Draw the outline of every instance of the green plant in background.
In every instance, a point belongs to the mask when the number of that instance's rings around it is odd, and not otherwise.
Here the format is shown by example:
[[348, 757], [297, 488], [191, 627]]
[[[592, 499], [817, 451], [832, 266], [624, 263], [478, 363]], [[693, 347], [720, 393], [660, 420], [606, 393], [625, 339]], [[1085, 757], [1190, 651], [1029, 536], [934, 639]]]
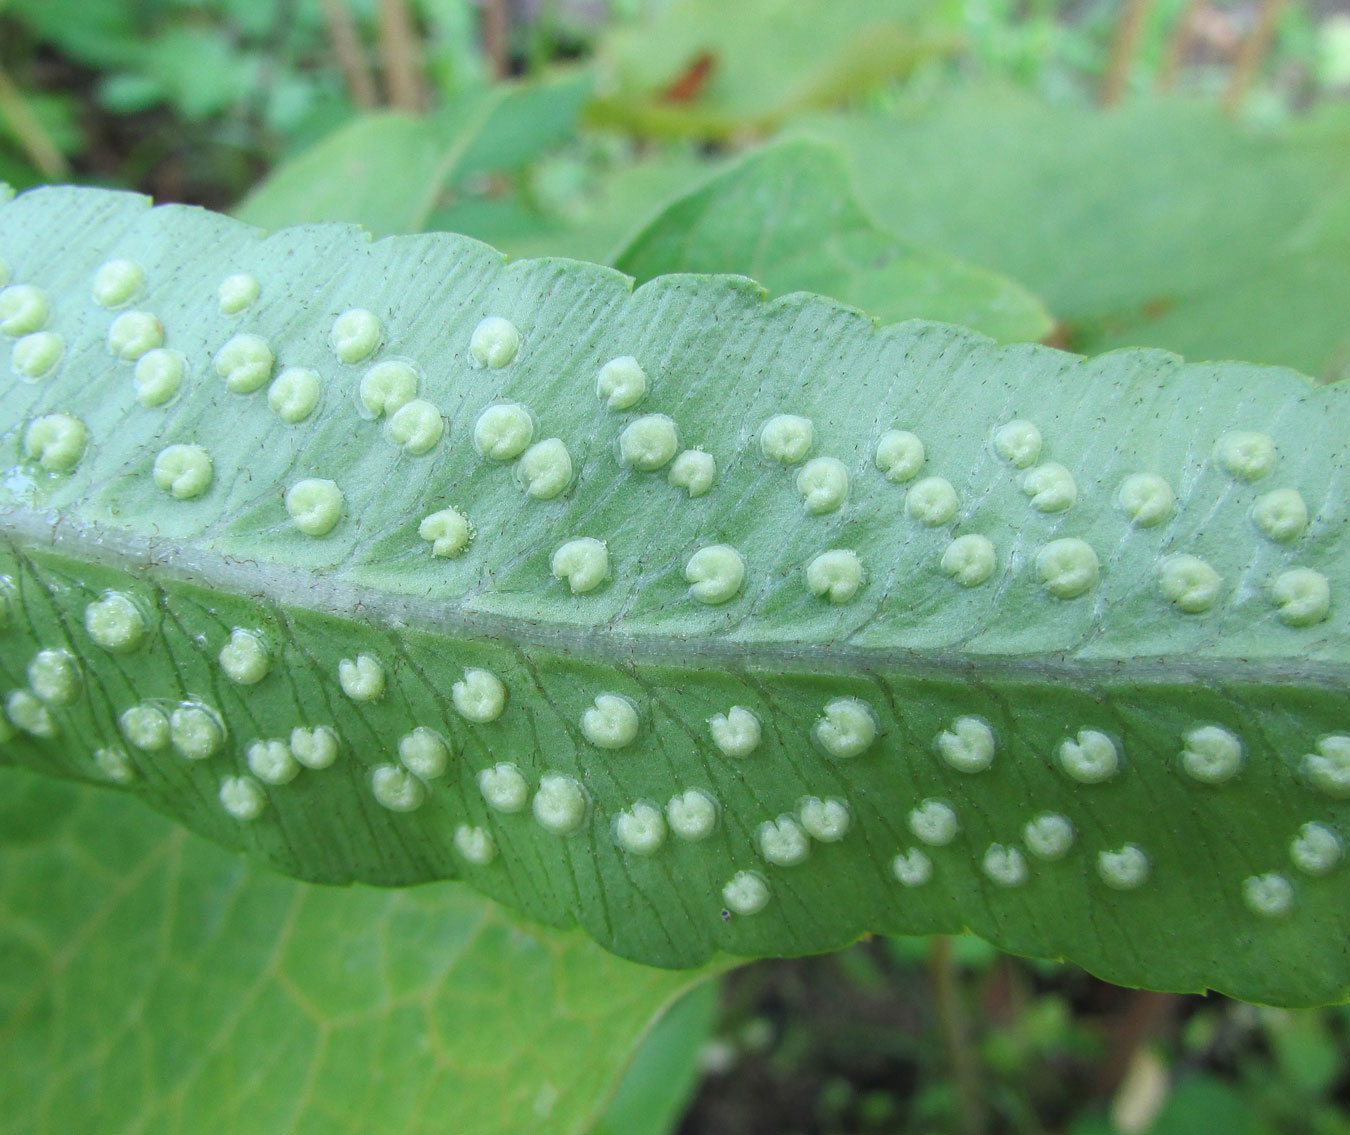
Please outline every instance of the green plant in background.
[[1325, 381], [1343, 376], [1350, 361], [1350, 336], [1335, 313], [1336, 295], [1350, 283], [1346, 268], [1350, 221], [1344, 204], [1350, 121], [1338, 104], [1278, 128], [1234, 127], [1212, 105], [1144, 98], [1105, 114], [1077, 105], [1051, 106], [1007, 89], [971, 89], [955, 94], [923, 115], [867, 114], [801, 125], [849, 150], [861, 200], [896, 231], [1008, 273], [1034, 289], [1062, 322], [1065, 344], [1089, 354], [1147, 342], [1195, 358], [1237, 358], [1293, 366]]
[[[182, 1126], [192, 1130], [280, 1130], [286, 1127], [418, 1131], [464, 1130], [589, 1129], [621, 1066], [655, 1012], [700, 976], [633, 966], [598, 950], [578, 934], [521, 929], [490, 903], [452, 885], [388, 891], [317, 888], [281, 879], [184, 833], [124, 798], [5, 769], [0, 893], [8, 974], [0, 999], [5, 1072], [0, 1081], [6, 1131]], [[692, 1070], [692, 1054], [669, 1057]], [[669, 1087], [687, 1091], [688, 1073]]]
[[[665, 1131], [682, 1107], [711, 1018], [710, 984], [662, 1020], [604, 1118], [598, 1117], [645, 1025], [677, 993], [731, 958], [830, 950], [862, 934], [975, 931], [1017, 953], [1070, 958], [1120, 982], [1304, 1005], [1343, 998], [1344, 611], [1343, 391], [1282, 371], [1133, 351], [1082, 361], [1025, 342], [1045, 338], [1089, 352], [1132, 342], [1296, 366], [1328, 380], [1342, 371], [1338, 110], [1283, 124], [1237, 125], [1193, 104], [1139, 99], [1112, 115], [1008, 93], [1006, 79], [1065, 92], [1102, 67], [1100, 13], [1070, 29], [1048, 5], [1021, 23], [973, 4], [914, 9], [890, 29], [859, 9], [811, 81], [785, 89], [756, 52], [757, 10], [714, 19], [694, 3], [669, 6], [659, 39], [603, 33], [600, 73], [564, 71], [486, 86], [458, 4], [424, 6], [422, 59], [381, 22], [374, 69], [358, 39], [385, 11], [346, 9], [357, 50], [304, 82], [330, 92], [334, 129], [237, 116], [235, 95], [176, 90], [144, 57], [73, 58], [162, 84], [151, 101], [212, 134], [251, 121], [238, 152], [280, 162], [236, 207], [270, 238], [225, 219], [90, 191], [41, 190], [0, 205], [1, 326], [10, 341], [6, 675], [5, 952], [18, 960], [0, 1010], [0, 1045], [23, 1072], [0, 1087], [17, 1129], [174, 1122], [196, 1128], [387, 1124], [402, 1129]], [[1014, 1117], [1028, 1062], [1062, 1042], [1063, 1008], [1026, 1013], [978, 1052], [987, 1083], [972, 1086], [951, 965], [934, 968], [959, 1089]], [[250, 21], [222, 5], [166, 5], [171, 32], [302, 65], [334, 35], [333, 5], [298, 5], [299, 20]], [[328, 889], [266, 876], [103, 790], [49, 784], [32, 771], [124, 788], [215, 840], [307, 881], [400, 884], [458, 878], [554, 930], [533, 929], [451, 882], [392, 892]], [[519, 253], [577, 252], [637, 278], [563, 260], [512, 261], [448, 235], [370, 243], [348, 230], [282, 226], [323, 219], [361, 223], [378, 236], [449, 226]], [[1163, 1101], [1142, 1048], [1120, 1057], [1118, 1102], [1184, 1125], [1188, 1093]], [[819, 1123], [894, 1123], [895, 1100], [821, 1086]], [[1313, 1057], [1283, 1056], [1304, 1105], [1259, 1104], [1272, 1124], [1335, 1090]], [[910, 1121], [981, 1123], [938, 1083], [902, 1106]], [[1277, 1053], [1323, 1053], [1334, 1042], [1270, 1015], [1257, 1022]], [[529, 59], [585, 28], [562, 15], [511, 46]], [[651, 132], [737, 141], [743, 160], [641, 139]], [[1143, 26], [1143, 66], [1166, 68], [1171, 10]], [[961, 322], [1008, 345], [930, 323], [884, 328], [814, 291], [882, 318]], [[60, 41], [61, 24], [15, 6], [24, 34]], [[1232, 1087], [1200, 1079], [1198, 1113], [1219, 1114]], [[201, 1042], [189, 1059], [166, 1047], [173, 1028]], [[55, 148], [83, 162], [77, 130]]]
[[[351, 220], [378, 236], [425, 230], [437, 205], [449, 191], [460, 190], [476, 178], [524, 165], [571, 136], [591, 85], [586, 75], [566, 74], [520, 86], [502, 84], [464, 94], [436, 114], [418, 117], [396, 112], [373, 113], [358, 117], [282, 167], [244, 198], [235, 211], [241, 219], [266, 227], [310, 221]], [[389, 169], [397, 167], [400, 175], [391, 179]]]
[[777, 296], [805, 290], [831, 296], [887, 322], [916, 315], [969, 326], [1000, 340], [1036, 341], [1050, 333], [1053, 323], [1041, 302], [1010, 279], [967, 266], [896, 239], [872, 222], [853, 197], [847, 171], [838, 154], [825, 145], [785, 143], [761, 149], [739, 166], [671, 204], [615, 257], [613, 265], [641, 283], [674, 272], [714, 273], [735, 271], [751, 276]]

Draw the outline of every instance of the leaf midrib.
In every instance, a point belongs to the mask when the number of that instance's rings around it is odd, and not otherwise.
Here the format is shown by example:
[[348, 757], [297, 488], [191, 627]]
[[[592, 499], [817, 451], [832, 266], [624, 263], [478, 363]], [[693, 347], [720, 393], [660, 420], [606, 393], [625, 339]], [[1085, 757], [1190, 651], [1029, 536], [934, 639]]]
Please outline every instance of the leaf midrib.
[[953, 650], [866, 647], [846, 644], [763, 642], [628, 633], [610, 628], [599, 630], [469, 610], [456, 600], [405, 596], [334, 580], [277, 564], [239, 560], [168, 541], [157, 542], [127, 532], [20, 509], [0, 512], [0, 535], [21, 557], [26, 548], [43, 547], [72, 560], [96, 564], [140, 578], [182, 582], [257, 603], [261, 596], [278, 608], [301, 609], [340, 619], [359, 609], [365, 622], [392, 634], [407, 629], [435, 635], [496, 641], [518, 648], [540, 648], [620, 666], [650, 663], [693, 669], [713, 666], [769, 672], [805, 672], [844, 675], [878, 672], [945, 679], [1096, 682], [1125, 680], [1138, 685], [1297, 685], [1341, 693], [1350, 685], [1350, 663], [1311, 663], [1291, 657], [1198, 659], [1180, 654], [1083, 659], [1067, 651], [1012, 655]]

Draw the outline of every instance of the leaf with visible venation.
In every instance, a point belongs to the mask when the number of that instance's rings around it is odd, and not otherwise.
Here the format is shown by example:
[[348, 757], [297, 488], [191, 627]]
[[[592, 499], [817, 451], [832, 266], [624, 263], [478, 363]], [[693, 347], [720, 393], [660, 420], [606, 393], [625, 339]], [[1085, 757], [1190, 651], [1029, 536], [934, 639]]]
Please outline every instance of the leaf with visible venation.
[[637, 967], [606, 954], [580, 935], [517, 927], [494, 905], [453, 883], [399, 891], [323, 888], [281, 879], [145, 813], [133, 800], [0, 769], [0, 1011], [0, 1106], [6, 1131], [174, 1130], [248, 1133], [303, 1131], [500, 1133], [589, 1131], [641, 1035], [661, 1008], [691, 982], [690, 975]]
[[887, 322], [919, 317], [963, 324], [1002, 340], [1037, 340], [1049, 334], [1054, 324], [1038, 300], [1010, 279], [904, 242], [877, 226], [857, 203], [839, 150], [819, 143], [798, 140], [767, 147], [673, 203], [636, 235], [614, 260], [614, 266], [643, 282], [658, 275], [680, 272], [747, 274], [776, 295], [808, 290], [847, 302]]
[[571, 261], [515, 261], [450, 234], [372, 241], [342, 226], [284, 230], [269, 237], [229, 219], [97, 190], [33, 190], [0, 207], [0, 251], [14, 279], [0, 301], [12, 353], [5, 389], [3, 700], [13, 729], [2, 759], [63, 776], [118, 783], [212, 838], [307, 879], [395, 884], [455, 876], [539, 920], [578, 924], [611, 950], [662, 966], [694, 965], [720, 950], [747, 956], [829, 950], [868, 930], [922, 934], [968, 927], [1009, 950], [1072, 959], [1113, 980], [1295, 1003], [1337, 998], [1346, 990], [1347, 660], [1346, 387], [1243, 364], [1187, 365], [1159, 352], [1121, 352], [1089, 361], [1033, 345], [1002, 347], [958, 327], [918, 322], [882, 327], [833, 301], [798, 293], [771, 303], [746, 279], [671, 275], [635, 288], [620, 273]]

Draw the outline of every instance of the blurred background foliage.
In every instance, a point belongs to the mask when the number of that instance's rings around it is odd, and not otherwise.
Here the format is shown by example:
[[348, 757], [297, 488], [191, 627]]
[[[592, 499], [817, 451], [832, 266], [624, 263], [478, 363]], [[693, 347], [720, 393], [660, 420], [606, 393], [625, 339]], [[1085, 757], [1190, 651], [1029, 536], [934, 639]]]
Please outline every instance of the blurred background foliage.
[[[917, 316], [963, 322], [1002, 340], [1041, 340], [1090, 354], [1126, 345], [1292, 366], [1327, 382], [1350, 374], [1350, 13], [1318, 0], [351, 0], [0, 0], [0, 178], [20, 188], [52, 180], [108, 185], [228, 211], [264, 227], [318, 220], [358, 222], [377, 234], [451, 229], [481, 238], [513, 256], [564, 255], [609, 263], [641, 280], [670, 271], [744, 272], [778, 294], [804, 288], [832, 295], [889, 321]], [[748, 965], [686, 997], [652, 1029], [597, 1130], [612, 1134], [793, 1132], [1350, 1133], [1350, 1008], [1285, 1012], [1204, 997], [1117, 990], [1069, 966], [1009, 958], [972, 939], [870, 941], [831, 957]]]

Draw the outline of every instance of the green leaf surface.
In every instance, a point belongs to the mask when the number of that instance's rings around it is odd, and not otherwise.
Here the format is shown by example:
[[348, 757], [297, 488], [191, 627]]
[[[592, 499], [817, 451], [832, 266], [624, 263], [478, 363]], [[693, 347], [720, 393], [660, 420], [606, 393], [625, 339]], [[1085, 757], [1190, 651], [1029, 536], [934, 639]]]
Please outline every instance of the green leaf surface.
[[1015, 953], [1069, 957], [1110, 980], [1292, 1003], [1337, 999], [1347, 987], [1344, 840], [1348, 767], [1345, 441], [1350, 387], [1242, 364], [1188, 365], [1155, 351], [1085, 359], [922, 321], [882, 327], [836, 302], [798, 293], [774, 302], [741, 277], [663, 276], [637, 289], [619, 272], [570, 261], [515, 261], [448, 233], [377, 241], [339, 225], [262, 234], [227, 218], [108, 192], [58, 189], [27, 192], [0, 208], [0, 250], [15, 283], [0, 303], [10, 333], [47, 321], [46, 338], [15, 341], [3, 397], [7, 464], [1, 500], [9, 629], [0, 638], [4, 701], [15, 732], [2, 757], [52, 774], [118, 782], [213, 839], [309, 880], [397, 884], [455, 876], [543, 922], [579, 924], [610, 950], [658, 965], [833, 949], [867, 930], [916, 935], [966, 928]]
[[1010, 279], [919, 248], [888, 233], [870, 219], [855, 199], [841, 152], [821, 143], [798, 141], [769, 146], [668, 206], [617, 255], [613, 265], [641, 282], [669, 272], [736, 273], [752, 277], [778, 296], [797, 291], [817, 292], [857, 307], [888, 323], [916, 317], [962, 324], [1001, 340], [1038, 340], [1050, 333], [1054, 323], [1036, 298]]
[[650, 220], [675, 199], [699, 186], [727, 162], [723, 159], [699, 157], [691, 153], [667, 150], [606, 171], [595, 177], [563, 207], [547, 211], [517, 194], [488, 198], [465, 195], [434, 214], [427, 227], [471, 236], [490, 244], [514, 258], [557, 256], [608, 264]]
[[591, 80], [584, 72], [564, 72], [550, 79], [520, 84], [504, 84], [466, 94], [433, 114], [417, 117], [387, 110], [355, 118], [301, 154], [279, 166], [241, 201], [235, 212], [245, 222], [271, 228], [304, 222], [339, 221], [362, 225], [377, 236], [422, 231], [444, 192], [478, 175], [514, 169], [572, 134]]
[[958, 6], [921, 0], [857, 0], [843, 5], [823, 0], [741, 0], [733, 6], [713, 0], [675, 0], [653, 9], [650, 19], [614, 27], [601, 41], [597, 50], [616, 87], [592, 108], [592, 118], [645, 133], [718, 137], [771, 126], [798, 110], [837, 105], [907, 72], [923, 61], [951, 53], [957, 45]]
[[488, 901], [451, 882], [400, 891], [320, 887], [282, 879], [156, 818], [128, 797], [0, 769], [0, 1057], [0, 1103], [6, 1132], [142, 1131], [281, 1132], [459, 1132], [476, 1135], [589, 1131], [651, 1018], [691, 980], [689, 975], [636, 966], [605, 953], [579, 934], [518, 927]]
[[660, 1016], [636, 1053], [604, 1114], [593, 1127], [590, 1135], [671, 1135], [697, 1086], [702, 1068], [700, 1058], [717, 1022], [719, 985], [705, 982], [690, 990]]
[[1350, 124], [1337, 108], [1282, 129], [1257, 130], [1232, 122], [1209, 103], [1140, 100], [1106, 113], [1075, 104], [1045, 104], [1011, 90], [958, 92], [930, 113], [910, 120], [884, 115], [824, 119], [808, 130], [851, 151], [860, 198], [888, 228], [913, 240], [1009, 274], [1038, 293], [1065, 327], [1069, 347], [1091, 353], [1127, 346], [1156, 346], [1196, 359], [1228, 358], [1287, 365], [1328, 380], [1350, 373], [1350, 339], [1341, 298], [1350, 286], [1350, 209], [1346, 208], [1346, 156], [1350, 151]]

